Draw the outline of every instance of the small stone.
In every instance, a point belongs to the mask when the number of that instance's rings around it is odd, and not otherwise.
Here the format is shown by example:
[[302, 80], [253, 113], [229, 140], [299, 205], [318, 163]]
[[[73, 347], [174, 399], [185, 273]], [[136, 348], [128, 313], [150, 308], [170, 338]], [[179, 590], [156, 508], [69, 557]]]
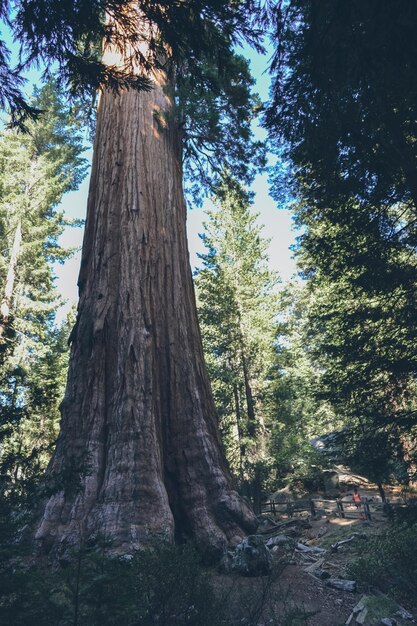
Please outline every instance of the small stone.
[[345, 591], [352, 592], [356, 591], [356, 581], [345, 580], [343, 579], [329, 578], [327, 581], [327, 585], [333, 588], [338, 589]]

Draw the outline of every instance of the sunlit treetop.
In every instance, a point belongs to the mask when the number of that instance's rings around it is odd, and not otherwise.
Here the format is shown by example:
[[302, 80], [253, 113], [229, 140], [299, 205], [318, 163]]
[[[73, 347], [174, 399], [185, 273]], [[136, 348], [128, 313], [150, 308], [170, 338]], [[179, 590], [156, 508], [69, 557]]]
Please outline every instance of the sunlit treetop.
[[[188, 70], [198, 79], [200, 63], [209, 57], [220, 67], [234, 44], [244, 41], [257, 45], [259, 34], [253, 26], [253, 18], [257, 11], [257, 0], [172, 0], [128, 2], [124, 0], [77, 0], [62, 2], [55, 0], [0, 0], [0, 24], [9, 28], [20, 51], [18, 65], [11, 65], [11, 53], [4, 40], [0, 40], [0, 107], [10, 110], [14, 122], [33, 112], [23, 93], [24, 72], [39, 64], [47, 73], [52, 69], [57, 70], [61, 80], [74, 91], [81, 89], [94, 89], [104, 85], [114, 89], [127, 86], [139, 89], [149, 86], [146, 77], [131, 72], [133, 64], [139, 64], [145, 72], [162, 60], [181, 64], [186, 58]], [[108, 67], [101, 62], [100, 53], [103, 41], [116, 45], [122, 50], [131, 50], [126, 68]], [[138, 27], [138, 16], [152, 26], [144, 31]], [[146, 47], [142, 46], [144, 37], [148, 39]]]

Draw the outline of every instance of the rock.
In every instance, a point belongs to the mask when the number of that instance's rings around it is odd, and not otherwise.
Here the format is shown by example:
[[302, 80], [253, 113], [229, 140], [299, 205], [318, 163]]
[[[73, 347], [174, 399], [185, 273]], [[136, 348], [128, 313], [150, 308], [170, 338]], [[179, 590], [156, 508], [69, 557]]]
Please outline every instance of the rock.
[[242, 537], [238, 536], [234, 536], [229, 542], [229, 547], [232, 549], [236, 548], [242, 541]]
[[333, 588], [338, 589], [343, 591], [352, 592], [356, 591], [356, 581], [346, 580], [345, 579], [329, 578], [326, 582], [327, 585]]
[[277, 491], [270, 496], [269, 500], [274, 502], [278, 504], [283, 504], [294, 501], [294, 497], [290, 490], [288, 486], [278, 491]]
[[275, 546], [280, 546], [293, 543], [293, 539], [286, 535], [282, 534], [271, 537], [267, 542], [266, 545], [269, 549]]
[[395, 614], [405, 620], [408, 620], [413, 621], [414, 619], [413, 615], [408, 611], [402, 607], [400, 606], [396, 612]]
[[340, 488], [338, 472], [333, 470], [327, 470], [323, 472], [323, 478], [324, 486], [326, 494], [330, 495], [334, 495], [340, 493]]
[[395, 626], [397, 625], [397, 621], [395, 619], [389, 618], [382, 618], [380, 622], [380, 625], [383, 626]]
[[250, 577], [267, 575], [271, 572], [272, 564], [272, 558], [269, 551], [266, 547], [261, 536], [251, 535], [238, 544], [234, 551], [229, 551], [223, 559], [221, 566], [225, 571], [237, 573], [241, 575]]

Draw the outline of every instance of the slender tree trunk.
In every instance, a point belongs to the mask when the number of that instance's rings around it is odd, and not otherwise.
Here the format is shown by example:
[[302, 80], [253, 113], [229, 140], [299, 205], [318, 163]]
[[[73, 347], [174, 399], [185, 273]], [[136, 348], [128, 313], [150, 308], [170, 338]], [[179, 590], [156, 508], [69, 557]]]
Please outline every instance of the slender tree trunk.
[[233, 383], [233, 391], [235, 407], [236, 422], [238, 439], [239, 457], [239, 473], [241, 481], [243, 481], [243, 458], [245, 454], [245, 446], [242, 440], [242, 434], [241, 417], [239, 397], [238, 389], [236, 383]]
[[241, 347], [241, 359], [244, 378], [245, 389], [245, 393], [248, 416], [248, 427], [249, 435], [252, 436], [255, 434], [256, 428], [256, 422], [252, 389], [250, 383], [249, 375], [245, 353], [244, 353], [243, 344]]
[[378, 482], [377, 485], [378, 490], [382, 501], [384, 503], [386, 502], [386, 498], [385, 491], [383, 487], [382, 483]]
[[8, 270], [0, 307], [0, 345], [4, 342], [5, 338], [6, 328], [9, 320], [15, 282], [17, 264], [20, 252], [22, 236], [21, 227], [21, 222], [19, 219], [16, 229], [10, 257]]
[[100, 100], [79, 285], [80, 295], [77, 323], [74, 330], [67, 390], [62, 406], [61, 434], [48, 471], [49, 480], [67, 475], [86, 460], [90, 469], [79, 477], [81, 489], [65, 488], [52, 495], [45, 505], [36, 532], [36, 540], [55, 549], [102, 534], [112, 539], [114, 547], [122, 551], [134, 549], [158, 536], [172, 541], [189, 535], [218, 555], [232, 538], [255, 530], [257, 521], [245, 503], [230, 487], [230, 479], [219, 437], [215, 411], [203, 357], [186, 237], [186, 209], [182, 188], [181, 144], [163, 74], [154, 75], [155, 87], [149, 92], [122, 91], [118, 95], [105, 91]]

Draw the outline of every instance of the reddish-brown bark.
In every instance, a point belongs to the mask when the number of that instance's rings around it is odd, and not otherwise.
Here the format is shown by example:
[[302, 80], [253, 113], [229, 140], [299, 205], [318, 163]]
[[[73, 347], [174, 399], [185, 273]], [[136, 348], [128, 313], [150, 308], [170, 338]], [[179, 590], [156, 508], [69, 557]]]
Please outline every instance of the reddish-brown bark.
[[186, 237], [186, 209], [182, 188], [181, 145], [170, 98], [166, 92], [163, 73], [154, 74], [155, 87], [149, 92], [122, 91], [118, 94], [104, 92], [100, 99], [81, 268], [79, 280], [80, 298], [77, 323], [74, 331], [67, 390], [62, 406], [62, 425], [57, 448], [47, 473], [50, 479], [68, 474], [68, 467], [81, 467], [86, 459], [90, 467], [86, 475], [80, 477], [81, 490], [67, 489], [53, 494], [45, 504], [36, 532], [36, 540], [55, 549], [100, 534], [109, 537], [120, 551], [134, 549], [158, 536], [171, 540], [189, 535], [208, 548], [221, 552], [232, 538], [255, 530], [257, 521], [245, 502], [230, 488], [230, 478], [220, 443], [212, 397], [203, 358]]

